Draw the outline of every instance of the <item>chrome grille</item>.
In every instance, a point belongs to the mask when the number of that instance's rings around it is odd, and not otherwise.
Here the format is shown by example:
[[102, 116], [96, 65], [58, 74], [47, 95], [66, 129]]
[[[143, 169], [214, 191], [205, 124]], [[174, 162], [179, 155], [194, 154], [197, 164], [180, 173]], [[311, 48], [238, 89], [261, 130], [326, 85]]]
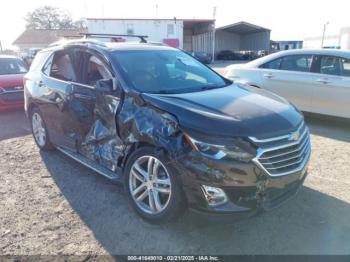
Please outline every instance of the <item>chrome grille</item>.
[[[258, 147], [258, 153], [254, 160], [257, 165], [269, 175], [274, 176], [281, 176], [291, 174], [303, 170], [309, 158], [311, 151], [311, 147], [308, 129], [304, 123], [296, 130], [296, 131], [284, 136], [262, 140], [254, 138], [250, 138]], [[296, 140], [291, 140], [293, 138]]]

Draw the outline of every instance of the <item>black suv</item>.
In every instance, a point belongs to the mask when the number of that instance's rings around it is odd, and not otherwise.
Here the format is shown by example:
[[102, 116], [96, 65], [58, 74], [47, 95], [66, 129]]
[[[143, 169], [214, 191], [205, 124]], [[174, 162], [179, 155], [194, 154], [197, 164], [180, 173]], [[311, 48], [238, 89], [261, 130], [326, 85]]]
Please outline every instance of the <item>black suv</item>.
[[170, 47], [147, 43], [107, 43], [86, 39], [68, 42], [51, 47], [38, 53], [25, 79], [25, 109], [30, 120], [35, 141], [42, 150], [57, 149], [67, 155], [111, 180], [123, 183], [132, 206], [141, 217], [154, 222], [161, 222], [175, 218], [188, 207], [200, 212], [223, 215], [242, 214], [252, 214], [275, 207], [295, 194], [304, 181], [311, 149], [308, 131], [301, 113], [285, 100], [271, 93], [249, 86], [237, 85], [224, 78], [186, 53]]

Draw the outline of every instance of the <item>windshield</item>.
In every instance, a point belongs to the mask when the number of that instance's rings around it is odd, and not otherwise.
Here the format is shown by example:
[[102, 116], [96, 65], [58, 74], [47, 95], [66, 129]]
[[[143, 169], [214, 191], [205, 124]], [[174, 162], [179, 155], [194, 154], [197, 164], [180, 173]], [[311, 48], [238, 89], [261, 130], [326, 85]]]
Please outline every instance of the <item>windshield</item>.
[[20, 59], [12, 58], [0, 58], [0, 75], [18, 74], [22, 74], [27, 72], [27, 67]]
[[218, 75], [192, 57], [178, 50], [138, 50], [132, 51], [128, 50], [126, 51], [117, 51], [113, 53], [113, 57], [122, 70], [129, 83], [136, 89], [141, 92], [150, 93], [179, 93], [194, 92], [208, 89], [224, 87], [227, 83]]

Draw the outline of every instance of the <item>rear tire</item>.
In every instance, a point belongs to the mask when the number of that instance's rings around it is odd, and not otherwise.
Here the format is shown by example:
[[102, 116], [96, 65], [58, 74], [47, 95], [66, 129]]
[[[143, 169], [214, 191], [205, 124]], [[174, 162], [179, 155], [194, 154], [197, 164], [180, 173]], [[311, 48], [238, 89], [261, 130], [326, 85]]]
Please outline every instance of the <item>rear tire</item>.
[[152, 223], [164, 223], [178, 218], [185, 209], [186, 203], [180, 180], [169, 160], [167, 156], [156, 154], [155, 149], [151, 147], [144, 147], [136, 150], [129, 158], [125, 167], [124, 178], [124, 183], [129, 202], [135, 211], [143, 218]]
[[48, 151], [53, 150], [54, 148], [49, 138], [45, 123], [41, 113], [38, 108], [33, 108], [30, 113], [30, 120], [32, 132], [35, 141], [37, 145], [41, 150]]

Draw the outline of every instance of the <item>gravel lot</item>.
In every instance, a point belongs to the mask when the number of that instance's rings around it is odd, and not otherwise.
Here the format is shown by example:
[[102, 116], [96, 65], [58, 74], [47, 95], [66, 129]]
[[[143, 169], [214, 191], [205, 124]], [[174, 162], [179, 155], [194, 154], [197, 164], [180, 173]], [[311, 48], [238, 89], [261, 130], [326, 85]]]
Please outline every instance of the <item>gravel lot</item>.
[[202, 221], [189, 212], [176, 223], [160, 226], [148, 224], [136, 216], [127, 203], [122, 187], [112, 184], [107, 180], [56, 151], [48, 153], [40, 152], [31, 137], [28, 124], [22, 111], [0, 112], [0, 254], [80, 254], [84, 255], [95, 254], [269, 254], [350, 254], [350, 123], [327, 119], [307, 118], [312, 135], [313, 152], [308, 175], [304, 186], [297, 196], [279, 208], [260, 216], [232, 223], [213, 223]]

